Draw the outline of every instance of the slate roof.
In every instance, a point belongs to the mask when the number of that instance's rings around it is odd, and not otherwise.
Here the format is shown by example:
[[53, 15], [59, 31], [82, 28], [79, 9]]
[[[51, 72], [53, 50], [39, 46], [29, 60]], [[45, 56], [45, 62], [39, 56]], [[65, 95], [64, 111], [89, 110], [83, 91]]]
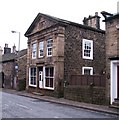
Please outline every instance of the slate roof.
[[20, 56], [18, 57], [21, 57], [27, 54], [27, 49], [24, 49], [20, 51], [18, 55]]
[[2, 55], [2, 62], [13, 61], [14, 61], [17, 55], [14, 53], [8, 53], [10, 54], [6, 54]]
[[65, 25], [63, 26], [69, 25], [78, 26], [76, 27], [83, 28], [95, 31], [100, 32], [106, 33], [104, 32], [106, 31], [99, 29], [98, 29], [85, 25], [84, 25], [77, 23], [62, 19], [56, 17], [41, 13], [38, 13], [38, 14], [31, 24], [27, 31], [26, 31], [25, 35], [27, 38], [30, 34], [30, 33], [34, 27], [35, 25], [39, 20], [42, 15], [43, 17], [52, 21], [56, 22], [56, 24]]
[[2, 61], [0, 61], [1, 62], [7, 62], [16, 60], [18, 56], [19, 57], [24, 56], [26, 53], [27, 55], [27, 49], [24, 49], [22, 50], [18, 53], [14, 54], [16, 53], [3, 54], [2, 57]]

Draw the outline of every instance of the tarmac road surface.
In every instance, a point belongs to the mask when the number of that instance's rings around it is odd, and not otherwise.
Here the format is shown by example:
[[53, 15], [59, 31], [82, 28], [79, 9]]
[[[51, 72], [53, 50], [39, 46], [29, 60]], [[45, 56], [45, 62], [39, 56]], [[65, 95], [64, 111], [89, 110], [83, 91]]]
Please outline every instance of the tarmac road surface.
[[117, 120], [117, 116], [115, 115], [99, 112], [89, 110], [75, 107], [66, 105], [59, 104], [42, 100], [26, 97], [13, 94], [2, 92], [2, 118], [107, 118], [111, 120], [113, 119]]

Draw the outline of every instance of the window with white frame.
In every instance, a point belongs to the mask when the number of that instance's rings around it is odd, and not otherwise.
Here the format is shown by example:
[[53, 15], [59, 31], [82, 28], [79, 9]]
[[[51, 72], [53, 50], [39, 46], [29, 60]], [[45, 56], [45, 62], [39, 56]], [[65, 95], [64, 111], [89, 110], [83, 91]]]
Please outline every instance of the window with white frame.
[[43, 57], [44, 55], [44, 41], [40, 42], [39, 43], [39, 57]]
[[36, 87], [36, 68], [34, 67], [32, 68], [30, 68], [29, 71], [29, 86], [33, 86]]
[[83, 53], [83, 58], [86, 59], [93, 59], [93, 41], [91, 40], [83, 39], [83, 47], [82, 45], [83, 51], [82, 49]]
[[52, 56], [52, 53], [53, 41], [52, 39], [48, 39], [47, 42], [47, 56]]
[[37, 55], [37, 45], [38, 44], [34, 43], [32, 45], [32, 59], [35, 59]]
[[82, 74], [85, 75], [93, 75], [93, 67], [82, 67]]
[[54, 67], [46, 67], [45, 70], [45, 88], [52, 89], [54, 89]]

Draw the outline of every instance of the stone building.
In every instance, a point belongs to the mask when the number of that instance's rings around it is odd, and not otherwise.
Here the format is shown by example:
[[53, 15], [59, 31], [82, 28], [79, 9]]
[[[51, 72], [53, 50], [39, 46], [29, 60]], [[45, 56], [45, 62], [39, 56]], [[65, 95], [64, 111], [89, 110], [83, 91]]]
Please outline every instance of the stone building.
[[26, 37], [28, 37], [27, 66], [27, 84], [26, 88], [29, 92], [30, 91], [40, 92], [46, 95], [48, 95], [60, 97], [63, 92], [64, 82], [64, 81], [68, 82], [72, 74], [89, 75], [103, 75], [105, 71], [105, 31], [100, 29], [100, 16], [99, 18], [97, 11], [94, 16], [89, 16], [88, 18], [84, 18], [83, 23], [84, 21], [84, 25], [65, 20], [50, 16], [45, 14], [39, 13], [34, 20], [28, 29], [25, 34]]
[[19, 85], [19, 80], [24, 80], [25, 82], [26, 74], [26, 59], [27, 51], [26, 49], [19, 51], [21, 52], [16, 51], [16, 47], [14, 44], [13, 49], [12, 53], [11, 51], [11, 48], [8, 47], [8, 44], [5, 44], [4, 50], [4, 54], [2, 55], [2, 59], [0, 61], [1, 64], [0, 65], [2, 66], [2, 70], [4, 73], [4, 82], [5, 88], [8, 88], [19, 89], [18, 83]]
[[118, 98], [119, 100], [119, 13], [115, 14], [111, 14], [104, 11], [102, 12], [101, 12], [105, 19], [104, 21], [106, 25], [106, 38], [105, 42], [106, 46], [106, 77], [107, 75], [106, 80], [106, 93], [107, 97], [110, 102], [110, 104], [113, 104]]

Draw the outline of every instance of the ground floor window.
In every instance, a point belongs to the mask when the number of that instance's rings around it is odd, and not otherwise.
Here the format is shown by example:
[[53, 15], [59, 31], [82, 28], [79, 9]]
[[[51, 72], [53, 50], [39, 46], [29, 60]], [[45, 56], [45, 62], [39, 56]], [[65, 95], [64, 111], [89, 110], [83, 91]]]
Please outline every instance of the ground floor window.
[[36, 87], [36, 68], [34, 67], [32, 68], [30, 68], [29, 71], [29, 86], [33, 86]]
[[93, 75], [93, 67], [83, 67], [82, 70], [82, 74], [85, 75]]
[[45, 70], [45, 88], [54, 89], [54, 67], [46, 67]]

